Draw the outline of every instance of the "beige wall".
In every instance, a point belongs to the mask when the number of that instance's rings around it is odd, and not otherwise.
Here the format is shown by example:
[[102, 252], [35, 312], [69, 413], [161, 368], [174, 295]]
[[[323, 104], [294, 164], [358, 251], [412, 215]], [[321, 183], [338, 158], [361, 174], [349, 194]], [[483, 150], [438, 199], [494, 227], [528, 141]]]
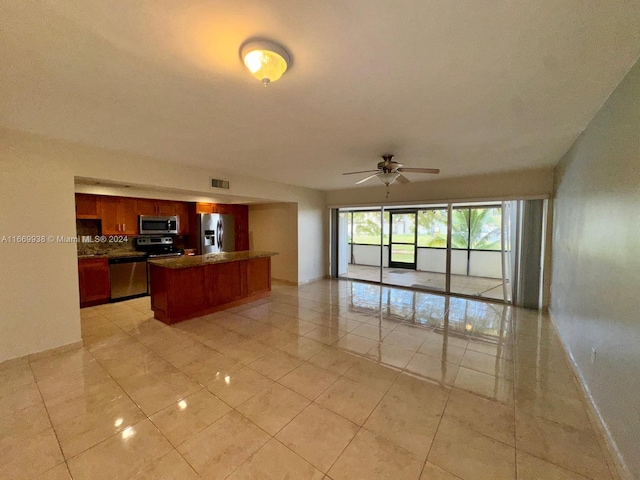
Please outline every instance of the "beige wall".
[[49, 239], [44, 243], [9, 243], [6, 237], [17, 236], [75, 236], [74, 199], [74, 183], [72, 171], [52, 167], [45, 161], [33, 158], [25, 162], [23, 158], [15, 158], [3, 147], [0, 154], [0, 361], [80, 341], [80, 326], [78, 300], [78, 279], [76, 245], [72, 243], [56, 243]]
[[298, 283], [301, 284], [328, 277], [329, 255], [329, 216], [325, 197], [323, 201], [323, 208], [319, 208], [319, 202], [299, 202], [298, 207]]
[[[186, 167], [147, 158], [73, 144], [7, 130], [0, 130], [0, 153], [1, 169], [0, 200], [1, 206], [0, 235], [24, 235], [37, 233], [75, 236], [74, 205], [74, 177], [81, 177], [132, 185], [131, 192], [146, 191], [168, 192], [165, 198], [180, 196], [222, 202], [240, 201], [294, 203], [299, 211], [298, 228], [304, 227], [303, 235], [294, 235], [297, 244], [280, 255], [292, 255], [288, 265], [296, 264], [295, 282], [302, 283], [325, 276], [328, 262], [326, 256], [327, 233], [324, 218], [326, 214], [326, 196], [324, 192], [235, 175], [227, 175], [218, 171]], [[0, 244], [2, 267], [0, 271], [0, 361], [78, 341], [80, 337], [76, 251], [76, 244], [53, 244], [44, 246]], [[223, 196], [210, 190], [209, 179], [212, 175], [231, 181], [230, 196]], [[291, 271], [287, 270], [286, 276], [292, 278]]]
[[[640, 318], [638, 311], [638, 294], [640, 283], [640, 64], [636, 64], [567, 154], [556, 170], [556, 195], [554, 203], [553, 264], [551, 311], [555, 322], [585, 385], [633, 478], [640, 479]], [[592, 347], [596, 350], [596, 360], [592, 362]]]
[[249, 209], [249, 227], [250, 249], [279, 252], [277, 256], [272, 257], [272, 278], [298, 284], [298, 244], [297, 240], [298, 222], [297, 205], [293, 203], [275, 203], [271, 204], [251, 205]]
[[375, 179], [371, 181], [372, 187], [327, 191], [327, 201], [330, 206], [383, 205], [434, 202], [435, 201], [517, 199], [529, 197], [542, 197], [550, 195], [553, 189], [553, 169], [542, 169], [464, 177], [444, 178], [399, 185], [392, 184], [387, 199], [385, 186]]

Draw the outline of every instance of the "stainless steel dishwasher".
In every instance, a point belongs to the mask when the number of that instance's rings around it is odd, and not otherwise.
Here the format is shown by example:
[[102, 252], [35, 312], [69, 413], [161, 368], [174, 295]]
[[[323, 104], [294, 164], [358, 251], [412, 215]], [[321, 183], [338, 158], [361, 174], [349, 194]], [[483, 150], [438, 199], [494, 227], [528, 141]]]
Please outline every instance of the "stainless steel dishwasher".
[[109, 268], [111, 293], [110, 300], [122, 300], [146, 295], [148, 293], [147, 288], [147, 265], [146, 257], [127, 257], [123, 258], [113, 258], [109, 259]]

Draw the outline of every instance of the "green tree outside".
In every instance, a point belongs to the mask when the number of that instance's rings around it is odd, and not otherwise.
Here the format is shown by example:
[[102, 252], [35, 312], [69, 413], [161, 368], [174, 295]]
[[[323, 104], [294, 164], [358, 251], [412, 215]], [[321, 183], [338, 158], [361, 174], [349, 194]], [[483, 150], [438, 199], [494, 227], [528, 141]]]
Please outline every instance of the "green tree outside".
[[[501, 250], [501, 208], [453, 208], [452, 229], [452, 247], [462, 249]], [[442, 209], [418, 210], [417, 220], [418, 224], [418, 246], [427, 247], [446, 248], [447, 236], [447, 209]], [[382, 226], [380, 222], [380, 213], [376, 211], [354, 211], [353, 217], [353, 242], [359, 244], [380, 245]], [[396, 241], [410, 243], [415, 239], [410, 227], [410, 233], [393, 235]], [[384, 244], [389, 245], [389, 212], [384, 212]]]

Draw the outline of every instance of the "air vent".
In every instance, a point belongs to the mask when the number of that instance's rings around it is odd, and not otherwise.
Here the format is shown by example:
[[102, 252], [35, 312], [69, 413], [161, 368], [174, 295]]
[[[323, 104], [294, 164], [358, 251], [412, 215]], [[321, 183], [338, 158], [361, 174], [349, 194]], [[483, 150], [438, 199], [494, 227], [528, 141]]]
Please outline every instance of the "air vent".
[[211, 188], [229, 189], [230, 185], [229, 181], [220, 179], [212, 178], [211, 179]]

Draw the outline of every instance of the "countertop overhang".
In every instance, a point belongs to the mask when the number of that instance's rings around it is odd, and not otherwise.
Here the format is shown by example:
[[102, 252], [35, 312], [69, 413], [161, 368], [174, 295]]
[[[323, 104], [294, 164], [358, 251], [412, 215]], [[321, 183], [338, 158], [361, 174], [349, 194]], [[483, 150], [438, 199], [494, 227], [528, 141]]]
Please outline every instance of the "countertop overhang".
[[177, 257], [161, 259], [150, 259], [149, 263], [161, 267], [175, 269], [203, 266], [211, 264], [217, 264], [275, 256], [278, 252], [258, 251], [247, 250], [247, 251], [213, 253], [202, 255]]
[[78, 255], [78, 260], [89, 259], [99, 259], [122, 258], [134, 258], [147, 256], [145, 252], [137, 251], [125, 251], [123, 252], [100, 253], [92, 254], [82, 254]]

